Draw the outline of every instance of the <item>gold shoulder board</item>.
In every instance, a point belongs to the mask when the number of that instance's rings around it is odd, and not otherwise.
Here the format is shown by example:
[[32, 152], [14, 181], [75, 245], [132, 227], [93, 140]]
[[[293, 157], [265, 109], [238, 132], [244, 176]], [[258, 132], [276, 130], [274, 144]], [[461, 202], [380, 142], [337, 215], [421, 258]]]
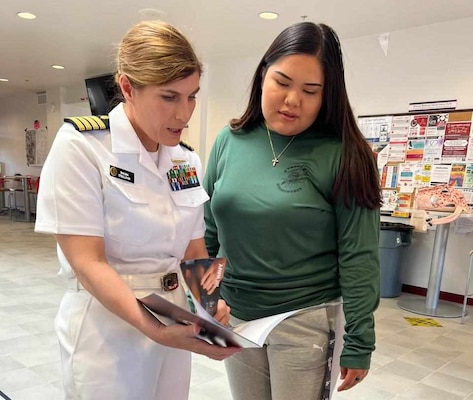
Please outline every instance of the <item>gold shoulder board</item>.
[[85, 131], [102, 130], [109, 129], [109, 117], [106, 115], [99, 116], [86, 116], [72, 117], [64, 118], [64, 122], [71, 123], [75, 128], [77, 130], [81, 132]]
[[179, 144], [184, 147], [191, 151], [195, 151], [195, 149], [189, 144], [183, 141], [180, 141]]

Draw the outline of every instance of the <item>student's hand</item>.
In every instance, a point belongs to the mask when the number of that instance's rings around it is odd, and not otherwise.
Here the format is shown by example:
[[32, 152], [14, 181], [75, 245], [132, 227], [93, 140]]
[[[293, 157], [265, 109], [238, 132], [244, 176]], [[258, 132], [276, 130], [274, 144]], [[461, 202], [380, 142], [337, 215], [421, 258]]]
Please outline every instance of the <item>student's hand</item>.
[[219, 287], [220, 282], [223, 277], [223, 273], [225, 264], [221, 263], [216, 260], [207, 270], [204, 274], [202, 278], [200, 283], [202, 287], [206, 290], [209, 295], [213, 293], [215, 289]]
[[350, 369], [345, 367], [341, 367], [341, 372], [340, 376], [343, 382], [337, 389], [338, 392], [350, 389], [362, 381], [368, 374], [369, 370], [357, 369]]
[[217, 310], [215, 315], [213, 316], [217, 321], [223, 325], [228, 325], [230, 317], [230, 308], [223, 299], [219, 299], [217, 306]]
[[215, 360], [223, 360], [242, 350], [238, 347], [223, 347], [216, 345], [212, 345], [196, 337], [200, 330], [200, 327], [194, 324], [188, 325], [175, 324], [167, 326], [160, 325], [160, 332], [159, 343], [166, 346], [190, 351], [195, 353], [204, 355]]

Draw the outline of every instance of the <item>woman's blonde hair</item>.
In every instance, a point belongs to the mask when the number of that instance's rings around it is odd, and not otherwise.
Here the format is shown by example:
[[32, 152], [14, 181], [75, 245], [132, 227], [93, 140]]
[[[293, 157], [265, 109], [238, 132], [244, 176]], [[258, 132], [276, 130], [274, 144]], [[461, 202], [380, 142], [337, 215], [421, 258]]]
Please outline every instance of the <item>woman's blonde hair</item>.
[[181, 32], [167, 23], [160, 21], [143, 21], [132, 27], [124, 36], [119, 46], [116, 60], [117, 66], [117, 73], [115, 77], [117, 82], [121, 74], [126, 75], [133, 86], [138, 88], [150, 85], [161, 85], [185, 78], [197, 72], [201, 75], [202, 71], [202, 64], [198, 59], [190, 43]]

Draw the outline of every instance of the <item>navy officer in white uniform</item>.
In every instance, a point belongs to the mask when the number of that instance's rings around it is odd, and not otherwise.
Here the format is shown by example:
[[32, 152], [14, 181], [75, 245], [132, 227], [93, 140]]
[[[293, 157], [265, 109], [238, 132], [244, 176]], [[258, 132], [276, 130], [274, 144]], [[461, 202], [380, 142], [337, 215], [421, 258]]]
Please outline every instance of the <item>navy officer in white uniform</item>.
[[[202, 67], [187, 39], [172, 26], [159, 22], [146, 21], [132, 27], [121, 41], [118, 51], [116, 79], [125, 101], [114, 108], [107, 117], [87, 117], [69, 118], [58, 132], [42, 171], [35, 231], [56, 234], [61, 275], [68, 281], [68, 288], [60, 304], [55, 325], [60, 345], [64, 386], [67, 399], [183, 400], [188, 398], [192, 351], [220, 361], [240, 350], [210, 345], [197, 338], [198, 326], [162, 325], [136, 301], [136, 297], [154, 291], [182, 306], [186, 306], [186, 299], [178, 278], [180, 260], [208, 257], [204, 242], [203, 203], [209, 198], [201, 186], [201, 163], [196, 153], [180, 144], [180, 137], [194, 110]], [[215, 318], [226, 324], [229, 317], [229, 309], [222, 300]]]

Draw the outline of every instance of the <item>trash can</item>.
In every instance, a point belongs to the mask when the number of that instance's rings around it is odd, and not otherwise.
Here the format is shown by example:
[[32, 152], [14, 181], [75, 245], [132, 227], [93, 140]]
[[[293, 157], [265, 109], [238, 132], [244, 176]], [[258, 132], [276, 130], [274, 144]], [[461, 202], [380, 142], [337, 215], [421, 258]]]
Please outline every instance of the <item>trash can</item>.
[[400, 259], [402, 250], [411, 244], [412, 234], [415, 226], [399, 223], [385, 222], [381, 222], [380, 231], [379, 249], [380, 263], [381, 289], [381, 297], [386, 298], [396, 297], [400, 296], [402, 287]]

